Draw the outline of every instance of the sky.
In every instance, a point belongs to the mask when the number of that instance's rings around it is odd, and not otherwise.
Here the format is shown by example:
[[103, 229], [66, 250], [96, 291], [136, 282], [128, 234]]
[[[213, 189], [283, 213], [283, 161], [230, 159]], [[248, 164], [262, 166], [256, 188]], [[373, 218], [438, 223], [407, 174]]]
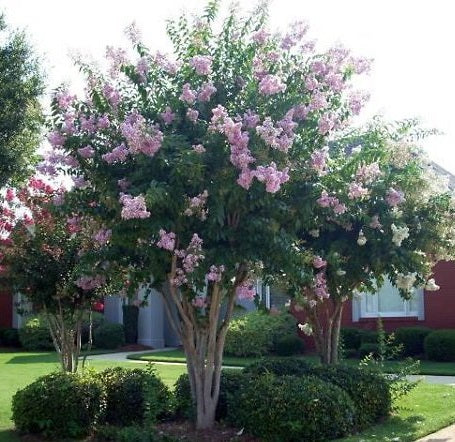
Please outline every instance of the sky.
[[[379, 113], [389, 119], [419, 117], [424, 127], [437, 129], [445, 134], [425, 140], [424, 146], [431, 158], [447, 170], [455, 174], [455, 127], [453, 107], [455, 103], [455, 64], [453, 46], [455, 39], [455, 28], [452, 22], [452, 2], [444, 0], [312, 0], [271, 0], [270, 5], [270, 29], [286, 30], [287, 25], [297, 20], [306, 20], [310, 25], [309, 37], [317, 39], [322, 50], [340, 42], [357, 54], [375, 59], [371, 73], [360, 85], [371, 94], [371, 98], [363, 113], [365, 119]], [[82, 84], [80, 75], [73, 65], [69, 54], [76, 51], [100, 61], [107, 45], [128, 47], [128, 43], [123, 33], [124, 28], [134, 20], [142, 31], [145, 43], [152, 49], [169, 50], [170, 46], [165, 33], [165, 21], [185, 11], [191, 15], [202, 10], [206, 0], [133, 0], [123, 1], [101, 0], [78, 0], [73, 2], [58, 0], [0, 0], [0, 11], [4, 11], [8, 23], [15, 27], [25, 29], [38, 54], [42, 57], [49, 90], [64, 82], [79, 90]], [[247, 12], [254, 6], [254, 2], [243, 0], [236, 2]], [[227, 8], [229, 2], [224, 1], [222, 7]]]

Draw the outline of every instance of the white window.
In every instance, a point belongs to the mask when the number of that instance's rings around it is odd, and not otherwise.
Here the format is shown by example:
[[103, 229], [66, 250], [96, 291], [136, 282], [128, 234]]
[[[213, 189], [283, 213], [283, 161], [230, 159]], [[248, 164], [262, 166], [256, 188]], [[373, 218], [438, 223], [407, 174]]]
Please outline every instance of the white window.
[[383, 285], [376, 294], [365, 293], [360, 296], [360, 299], [353, 303], [353, 319], [363, 318], [392, 317], [417, 317], [423, 320], [423, 290], [419, 289], [414, 289], [413, 297], [409, 300], [403, 300], [400, 295], [398, 289], [392, 285], [390, 281], [386, 279]]

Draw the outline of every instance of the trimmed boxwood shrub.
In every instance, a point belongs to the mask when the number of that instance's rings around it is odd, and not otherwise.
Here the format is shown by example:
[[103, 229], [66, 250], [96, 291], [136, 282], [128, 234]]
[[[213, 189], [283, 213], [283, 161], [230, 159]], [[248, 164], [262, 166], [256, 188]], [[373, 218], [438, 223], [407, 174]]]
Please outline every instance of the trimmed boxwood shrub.
[[388, 415], [391, 405], [391, 396], [388, 382], [380, 374], [350, 366], [318, 366], [310, 364], [300, 359], [292, 358], [279, 358], [275, 359], [262, 360], [249, 365], [243, 371], [245, 376], [257, 377], [268, 373], [279, 376], [290, 375], [299, 377], [310, 376], [315, 376], [325, 381], [335, 384], [347, 392], [356, 406], [356, 415], [355, 424], [358, 429], [363, 428], [369, 424], [373, 423]]
[[101, 382], [105, 388], [106, 398], [106, 405], [103, 417], [104, 422], [112, 425], [125, 426], [144, 423], [146, 418], [151, 422], [168, 414], [170, 410], [170, 403], [171, 393], [161, 380], [152, 370], [134, 369], [129, 369], [118, 367], [113, 367], [105, 370], [98, 375]]
[[277, 349], [277, 341], [285, 336], [295, 336], [297, 332], [295, 318], [289, 313], [270, 314], [260, 311], [255, 311], [246, 314], [238, 318], [231, 321], [226, 337], [224, 353], [231, 356], [263, 356]]
[[292, 358], [275, 358], [271, 359], [262, 359], [249, 365], [244, 368], [243, 372], [245, 375], [258, 376], [265, 374], [270, 373], [280, 376], [286, 375], [297, 376], [304, 376], [313, 372], [314, 365], [308, 363], [302, 359]]
[[14, 328], [7, 328], [5, 329], [1, 329], [0, 332], [0, 339], [1, 345], [3, 345], [7, 347], [20, 347], [20, 343], [18, 330]]
[[380, 420], [388, 415], [391, 409], [391, 395], [388, 382], [381, 374], [361, 369], [357, 367], [345, 366], [322, 366], [314, 368], [313, 374], [324, 381], [329, 382], [341, 388], [348, 393], [356, 407], [356, 418], [355, 422], [357, 430], [364, 428]]
[[362, 330], [360, 331], [361, 337], [361, 344], [370, 343], [378, 344], [378, 332], [373, 330]]
[[24, 324], [19, 330], [19, 340], [23, 348], [30, 351], [43, 350], [53, 350], [54, 348], [47, 321], [43, 315], [37, 315], [39, 316], [34, 316], [27, 319]]
[[355, 410], [354, 404], [347, 393], [340, 388], [315, 377], [276, 376], [270, 373], [247, 379], [238, 394], [232, 396], [228, 406], [229, 411], [228, 416], [230, 421], [265, 441], [287, 442], [316, 441], [325, 441], [348, 435], [353, 429]]
[[294, 336], [285, 336], [281, 338], [277, 339], [275, 346], [275, 353], [280, 356], [290, 356], [298, 354], [303, 353], [304, 347], [303, 341], [296, 335]]
[[[241, 369], [224, 369], [221, 374], [219, 399], [216, 410], [216, 420], [221, 420], [225, 419], [228, 413], [228, 403], [231, 399], [231, 396], [237, 394], [241, 387], [244, 376]], [[186, 373], [180, 376], [176, 382], [174, 387], [175, 407], [175, 415], [180, 418], [184, 418], [193, 420], [195, 416], [195, 408], [192, 399], [188, 374]]]
[[403, 344], [403, 356], [411, 356], [422, 355], [424, 352], [424, 340], [427, 335], [431, 333], [432, 330], [426, 327], [402, 327], [395, 330], [396, 344]]
[[355, 328], [341, 328], [340, 333], [341, 338], [345, 349], [353, 349], [358, 350], [361, 344], [362, 330]]
[[455, 329], [449, 329], [445, 330], [437, 330], [432, 332], [427, 335], [424, 341], [424, 348], [427, 359], [435, 361], [455, 361]]
[[133, 344], [137, 343], [138, 333], [138, 324], [139, 308], [134, 305], [122, 305], [123, 315], [123, 320], [125, 335], [125, 340], [126, 344]]
[[94, 332], [94, 343], [98, 348], [109, 349], [115, 349], [125, 344], [124, 328], [122, 324], [118, 324], [105, 322], [97, 328]]
[[12, 401], [12, 418], [18, 431], [41, 434], [46, 437], [59, 439], [85, 437], [97, 421], [102, 409], [103, 397], [103, 389], [101, 383], [92, 376], [58, 372], [41, 377], [14, 395]]
[[379, 345], [376, 343], [363, 343], [360, 347], [358, 352], [360, 358], [363, 358], [371, 354], [374, 356], [372, 357], [377, 357], [379, 354]]

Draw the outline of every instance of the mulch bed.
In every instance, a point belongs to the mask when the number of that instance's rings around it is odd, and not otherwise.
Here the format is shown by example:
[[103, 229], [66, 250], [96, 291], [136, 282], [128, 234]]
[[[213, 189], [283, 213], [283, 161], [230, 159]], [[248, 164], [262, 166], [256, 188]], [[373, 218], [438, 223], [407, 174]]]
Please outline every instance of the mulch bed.
[[159, 423], [156, 427], [159, 434], [173, 437], [178, 439], [178, 440], [190, 442], [231, 442], [235, 441], [242, 442], [260, 442], [260, 439], [244, 434], [238, 429], [234, 429], [219, 423], [216, 423], [214, 428], [209, 430], [196, 430], [192, 422], [186, 421], [168, 421], [170, 422]]

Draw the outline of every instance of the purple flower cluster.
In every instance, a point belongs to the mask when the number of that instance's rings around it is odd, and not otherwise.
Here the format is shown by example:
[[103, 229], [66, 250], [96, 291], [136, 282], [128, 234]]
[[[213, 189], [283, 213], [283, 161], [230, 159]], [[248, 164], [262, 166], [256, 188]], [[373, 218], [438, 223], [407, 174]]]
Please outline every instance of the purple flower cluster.
[[321, 271], [316, 274], [314, 284], [314, 294], [320, 299], [326, 299], [330, 297], [330, 295], [328, 292], [326, 276], [324, 271]]
[[134, 197], [128, 194], [121, 194], [119, 201], [123, 206], [121, 213], [121, 218], [126, 220], [131, 219], [144, 219], [150, 217], [150, 213], [146, 207], [145, 198], [141, 195]]
[[160, 238], [156, 243], [157, 247], [170, 251], [173, 251], [175, 247], [176, 235], [174, 232], [166, 232], [166, 231], [162, 229], [161, 228], [159, 232]]
[[207, 280], [209, 281], [216, 282], [220, 282], [222, 278], [222, 275], [225, 270], [225, 269], [224, 265], [217, 266], [213, 265], [212, 265], [209, 270], [209, 271], [206, 275]]
[[190, 105], [194, 103], [196, 99], [197, 95], [196, 91], [192, 90], [190, 85], [189, 83], [185, 83], [182, 89], [182, 93], [179, 98], [180, 100], [185, 102]]
[[191, 108], [187, 110], [186, 116], [191, 122], [196, 123], [197, 119], [198, 119], [199, 113], [197, 110]]
[[110, 239], [112, 235], [112, 230], [110, 229], [105, 229], [103, 228], [94, 234], [92, 238], [100, 245], [105, 245]]
[[368, 189], [364, 187], [361, 183], [355, 182], [353, 182], [348, 185], [348, 198], [352, 200], [355, 199], [361, 198], [367, 195], [368, 195], [369, 191]]
[[200, 261], [204, 260], [204, 256], [202, 253], [202, 246], [203, 242], [201, 238], [195, 233], [194, 233], [190, 242], [186, 249], [176, 250], [174, 252], [177, 257], [181, 260], [183, 268], [179, 267], [176, 270], [176, 275], [172, 282], [176, 286], [180, 286], [188, 282], [188, 274], [194, 272], [195, 268], [199, 266]]
[[125, 120], [121, 125], [121, 132], [127, 141], [129, 153], [133, 154], [142, 153], [150, 157], [154, 156], [161, 146], [164, 138], [163, 134], [159, 129], [159, 125], [147, 125], [144, 117], [136, 112], [134, 112], [127, 116]]
[[281, 185], [289, 180], [288, 168], [286, 168], [281, 171], [277, 169], [275, 164], [273, 161], [268, 167], [258, 166], [254, 174], [258, 181], [266, 183], [266, 191], [272, 193], [276, 193], [280, 189]]
[[161, 117], [165, 124], [167, 125], [171, 124], [174, 120], [176, 115], [172, 111], [172, 110], [168, 105], [165, 109], [165, 111], [160, 114]]
[[102, 159], [108, 163], [109, 164], [120, 163], [124, 162], [127, 158], [129, 153], [127, 148], [124, 143], [121, 143], [120, 145], [116, 147], [111, 151], [107, 153], [102, 155]]
[[325, 190], [321, 192], [321, 197], [316, 200], [317, 204], [323, 208], [327, 208], [331, 207], [333, 209], [334, 213], [338, 215], [344, 213], [348, 210], [347, 209], [346, 205], [340, 202], [337, 197], [331, 196], [325, 191]]
[[327, 146], [320, 149], [316, 150], [311, 154], [310, 167], [317, 172], [318, 176], [323, 176], [328, 173], [327, 166], [327, 162], [329, 159], [329, 149]]
[[205, 208], [207, 201], [208, 195], [208, 191], [204, 190], [202, 193], [194, 197], [190, 198], [188, 202], [189, 204], [188, 208], [183, 213], [188, 216], [198, 215], [202, 221], [207, 218], [208, 209]]
[[282, 92], [286, 90], [286, 85], [282, 82], [281, 78], [276, 75], [268, 74], [261, 79], [259, 86], [259, 92], [262, 94], [267, 96], [276, 94]]
[[191, 58], [189, 63], [191, 67], [193, 67], [198, 75], [208, 75], [211, 73], [212, 69], [212, 57], [208, 56], [198, 55]]
[[100, 275], [91, 276], [83, 275], [75, 281], [75, 284], [83, 290], [86, 291], [90, 291], [100, 287], [106, 283], [106, 280], [104, 276]]
[[91, 158], [93, 157], [95, 152], [92, 146], [88, 145], [86, 146], [78, 149], [78, 152], [81, 157], [86, 159]]
[[241, 300], [242, 299], [253, 300], [256, 295], [256, 290], [255, 290], [253, 282], [250, 280], [246, 280], [236, 288], [236, 292], [237, 298]]
[[356, 173], [356, 178], [360, 181], [368, 184], [373, 182], [382, 175], [382, 173], [377, 162], [372, 163], [367, 165], [360, 166]]
[[390, 188], [387, 193], [385, 198], [388, 205], [392, 207], [395, 207], [399, 205], [405, 201], [405, 197], [403, 192], [399, 190], [393, 189], [395, 188]]
[[204, 83], [203, 83], [197, 94], [197, 99], [201, 102], [209, 102], [212, 96], [217, 90], [215, 86], [214, 86], [212, 82], [206, 82]]

